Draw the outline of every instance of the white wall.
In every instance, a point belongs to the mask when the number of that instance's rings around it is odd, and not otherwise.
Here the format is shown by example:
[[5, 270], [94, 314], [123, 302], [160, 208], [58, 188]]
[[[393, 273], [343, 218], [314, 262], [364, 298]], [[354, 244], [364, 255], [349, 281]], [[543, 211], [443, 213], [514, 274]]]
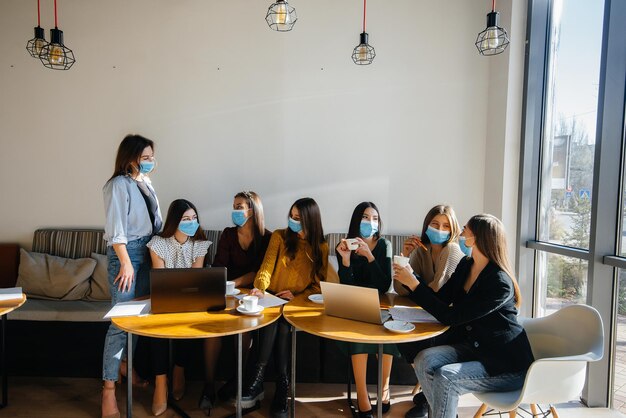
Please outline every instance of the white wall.
[[[360, 32], [362, 1], [291, 0], [301, 17], [291, 33], [279, 33], [269, 30], [263, 17], [271, 1], [135, 0], [59, 0], [59, 27], [64, 31], [66, 44], [75, 51], [77, 62], [70, 71], [50, 71], [28, 56], [24, 48], [36, 23], [35, 1], [3, 0], [0, 4], [0, 25], [4, 37], [0, 47], [0, 241], [16, 241], [29, 247], [34, 229], [41, 227], [103, 226], [102, 185], [111, 174], [116, 148], [125, 133], [136, 132], [155, 140], [159, 169], [152, 177], [164, 210], [172, 199], [185, 197], [197, 204], [205, 228], [227, 227], [232, 196], [242, 189], [253, 189], [262, 195], [269, 229], [284, 227], [288, 207], [297, 197], [312, 196], [319, 202], [326, 232], [346, 230], [353, 206], [365, 199], [378, 203], [388, 232], [416, 232], [426, 211], [436, 203], [447, 202], [455, 206], [461, 222], [485, 209], [487, 116], [485, 110], [493, 98], [488, 82], [490, 59], [508, 59], [508, 53], [492, 58], [479, 57], [473, 43], [490, 5], [480, 1], [454, 0], [442, 1], [389, 0], [368, 2], [368, 31], [377, 55], [373, 65], [359, 68], [349, 59]], [[42, 16], [47, 38], [52, 22], [51, 2], [42, 2]]]

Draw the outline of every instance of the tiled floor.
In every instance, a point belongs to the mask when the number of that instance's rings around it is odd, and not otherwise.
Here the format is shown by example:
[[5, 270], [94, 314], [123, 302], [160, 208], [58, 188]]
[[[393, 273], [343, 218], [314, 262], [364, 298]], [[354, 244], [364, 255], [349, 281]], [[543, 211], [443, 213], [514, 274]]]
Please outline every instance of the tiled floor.
[[[69, 418], [90, 417], [94, 418], [99, 416], [101, 382], [96, 379], [15, 377], [10, 379], [9, 406], [0, 411], [0, 417], [31, 418], [45, 418], [58, 417]], [[345, 386], [330, 384], [298, 384], [297, 391], [296, 417], [350, 417], [345, 398]], [[620, 418], [625, 417], [620, 412], [604, 409], [589, 409], [576, 402], [556, 406], [562, 418]], [[411, 405], [410, 387], [402, 386], [393, 386], [392, 391], [393, 406], [386, 418], [401, 418]], [[196, 405], [202, 385], [197, 382], [191, 382], [186, 395], [179, 405], [192, 417], [205, 417], [202, 411], [198, 410]], [[149, 389], [135, 390], [133, 416], [140, 418], [150, 416], [151, 394]], [[466, 395], [460, 401], [459, 418], [471, 418], [480, 404], [472, 395]], [[265, 407], [246, 416], [253, 418], [269, 417], [267, 408], [271, 400], [272, 384], [267, 384]], [[212, 417], [224, 417], [233, 410], [227, 405], [221, 405], [212, 412]], [[118, 398], [122, 413], [125, 414], [125, 391], [118, 386]], [[162, 417], [178, 417], [170, 408]], [[376, 387], [371, 386], [373, 396]]]

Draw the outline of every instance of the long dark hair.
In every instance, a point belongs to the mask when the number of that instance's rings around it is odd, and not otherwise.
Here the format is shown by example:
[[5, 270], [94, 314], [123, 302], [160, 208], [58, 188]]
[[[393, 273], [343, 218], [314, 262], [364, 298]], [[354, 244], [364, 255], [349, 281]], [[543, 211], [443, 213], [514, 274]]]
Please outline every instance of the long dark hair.
[[509, 261], [506, 234], [502, 222], [495, 216], [488, 214], [480, 214], [474, 216], [467, 222], [467, 226], [473, 234], [475, 241], [475, 245], [478, 249], [489, 261], [494, 263], [502, 270], [508, 274], [512, 281], [514, 286], [515, 300], [515, 305], [518, 309], [521, 304], [521, 293]]
[[372, 208], [377, 212], [378, 218], [378, 231], [374, 235], [375, 241], [379, 239], [382, 233], [382, 229], [383, 225], [381, 216], [379, 211], [376, 205], [372, 202], [367, 202], [362, 202], [357, 205], [353, 212], [349, 226], [347, 238], [352, 238], [361, 237], [360, 230], [360, 225], [364, 213], [367, 208]]
[[252, 215], [248, 222], [252, 221], [254, 223], [253, 230], [254, 235], [252, 244], [253, 248], [253, 253], [257, 255], [262, 246], [261, 244], [261, 240], [265, 233], [264, 212], [261, 200], [258, 194], [253, 191], [243, 191], [238, 193], [234, 197], [234, 199], [239, 198], [246, 200], [248, 206], [252, 211]]
[[431, 243], [426, 233], [429, 226], [435, 216], [442, 214], [446, 216], [450, 225], [451, 231], [449, 239], [441, 245], [444, 247], [450, 242], [457, 240], [460, 233], [460, 227], [454, 211], [452, 207], [448, 205], [437, 205], [429, 210], [424, 220], [420, 240], [424, 243]]
[[144, 149], [149, 146], [154, 150], [154, 142], [151, 140], [139, 135], [129, 134], [123, 139], [118, 148], [115, 164], [114, 172], [110, 179], [111, 179], [120, 175], [129, 175], [133, 173], [132, 163], [136, 164], [140, 158]]
[[[172, 202], [169, 207], [163, 229], [163, 231], [158, 235], [164, 238], [172, 237], [176, 232], [183, 215], [187, 210], [192, 209], [196, 212], [198, 224], [200, 223], [199, 214], [194, 204], [187, 200], [183, 199], [177, 199]], [[207, 240], [201, 225], [195, 235], [190, 239], [197, 240]]]
[[[314, 199], [310, 198], [300, 198], [290, 208], [288, 215], [290, 218], [293, 207], [297, 208], [299, 212], [301, 225], [307, 241], [310, 245], [313, 253], [311, 256], [314, 266], [311, 275], [311, 279], [316, 275], [321, 275], [322, 265], [323, 267], [322, 256], [320, 245], [325, 242], [324, 234], [321, 219], [320, 209]], [[286, 253], [291, 259], [295, 258], [299, 238], [298, 234], [287, 228], [285, 234], [285, 239]]]

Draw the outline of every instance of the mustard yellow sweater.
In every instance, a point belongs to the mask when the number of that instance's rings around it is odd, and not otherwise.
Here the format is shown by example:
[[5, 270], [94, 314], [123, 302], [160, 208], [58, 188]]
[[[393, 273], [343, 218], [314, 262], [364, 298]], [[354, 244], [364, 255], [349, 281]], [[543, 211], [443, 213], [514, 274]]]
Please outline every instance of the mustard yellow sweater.
[[311, 294], [320, 292], [320, 281], [325, 281], [328, 265], [328, 246], [326, 242], [320, 245], [322, 260], [322, 266], [321, 273], [311, 278], [311, 273], [315, 267], [311, 258], [313, 253], [311, 247], [307, 241], [299, 238], [297, 249], [293, 260], [286, 254], [285, 237], [285, 229], [273, 231], [262, 265], [255, 276], [254, 287], [263, 291], [268, 290], [274, 293], [285, 290], [289, 290], [295, 295], [303, 292]]

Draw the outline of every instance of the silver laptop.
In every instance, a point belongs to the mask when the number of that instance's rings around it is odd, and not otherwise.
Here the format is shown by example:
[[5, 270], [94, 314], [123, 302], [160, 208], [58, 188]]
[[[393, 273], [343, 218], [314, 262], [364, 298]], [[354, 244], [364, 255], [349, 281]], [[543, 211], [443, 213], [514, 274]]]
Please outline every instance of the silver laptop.
[[151, 314], [221, 310], [225, 309], [225, 298], [227, 269], [223, 267], [210, 267], [204, 268], [162, 269], [154, 269], [150, 270], [151, 298]]
[[320, 282], [324, 302], [325, 314], [343, 318], [376, 324], [382, 324], [391, 316], [387, 311], [381, 311], [380, 306], [379, 294], [377, 289], [326, 282]]

